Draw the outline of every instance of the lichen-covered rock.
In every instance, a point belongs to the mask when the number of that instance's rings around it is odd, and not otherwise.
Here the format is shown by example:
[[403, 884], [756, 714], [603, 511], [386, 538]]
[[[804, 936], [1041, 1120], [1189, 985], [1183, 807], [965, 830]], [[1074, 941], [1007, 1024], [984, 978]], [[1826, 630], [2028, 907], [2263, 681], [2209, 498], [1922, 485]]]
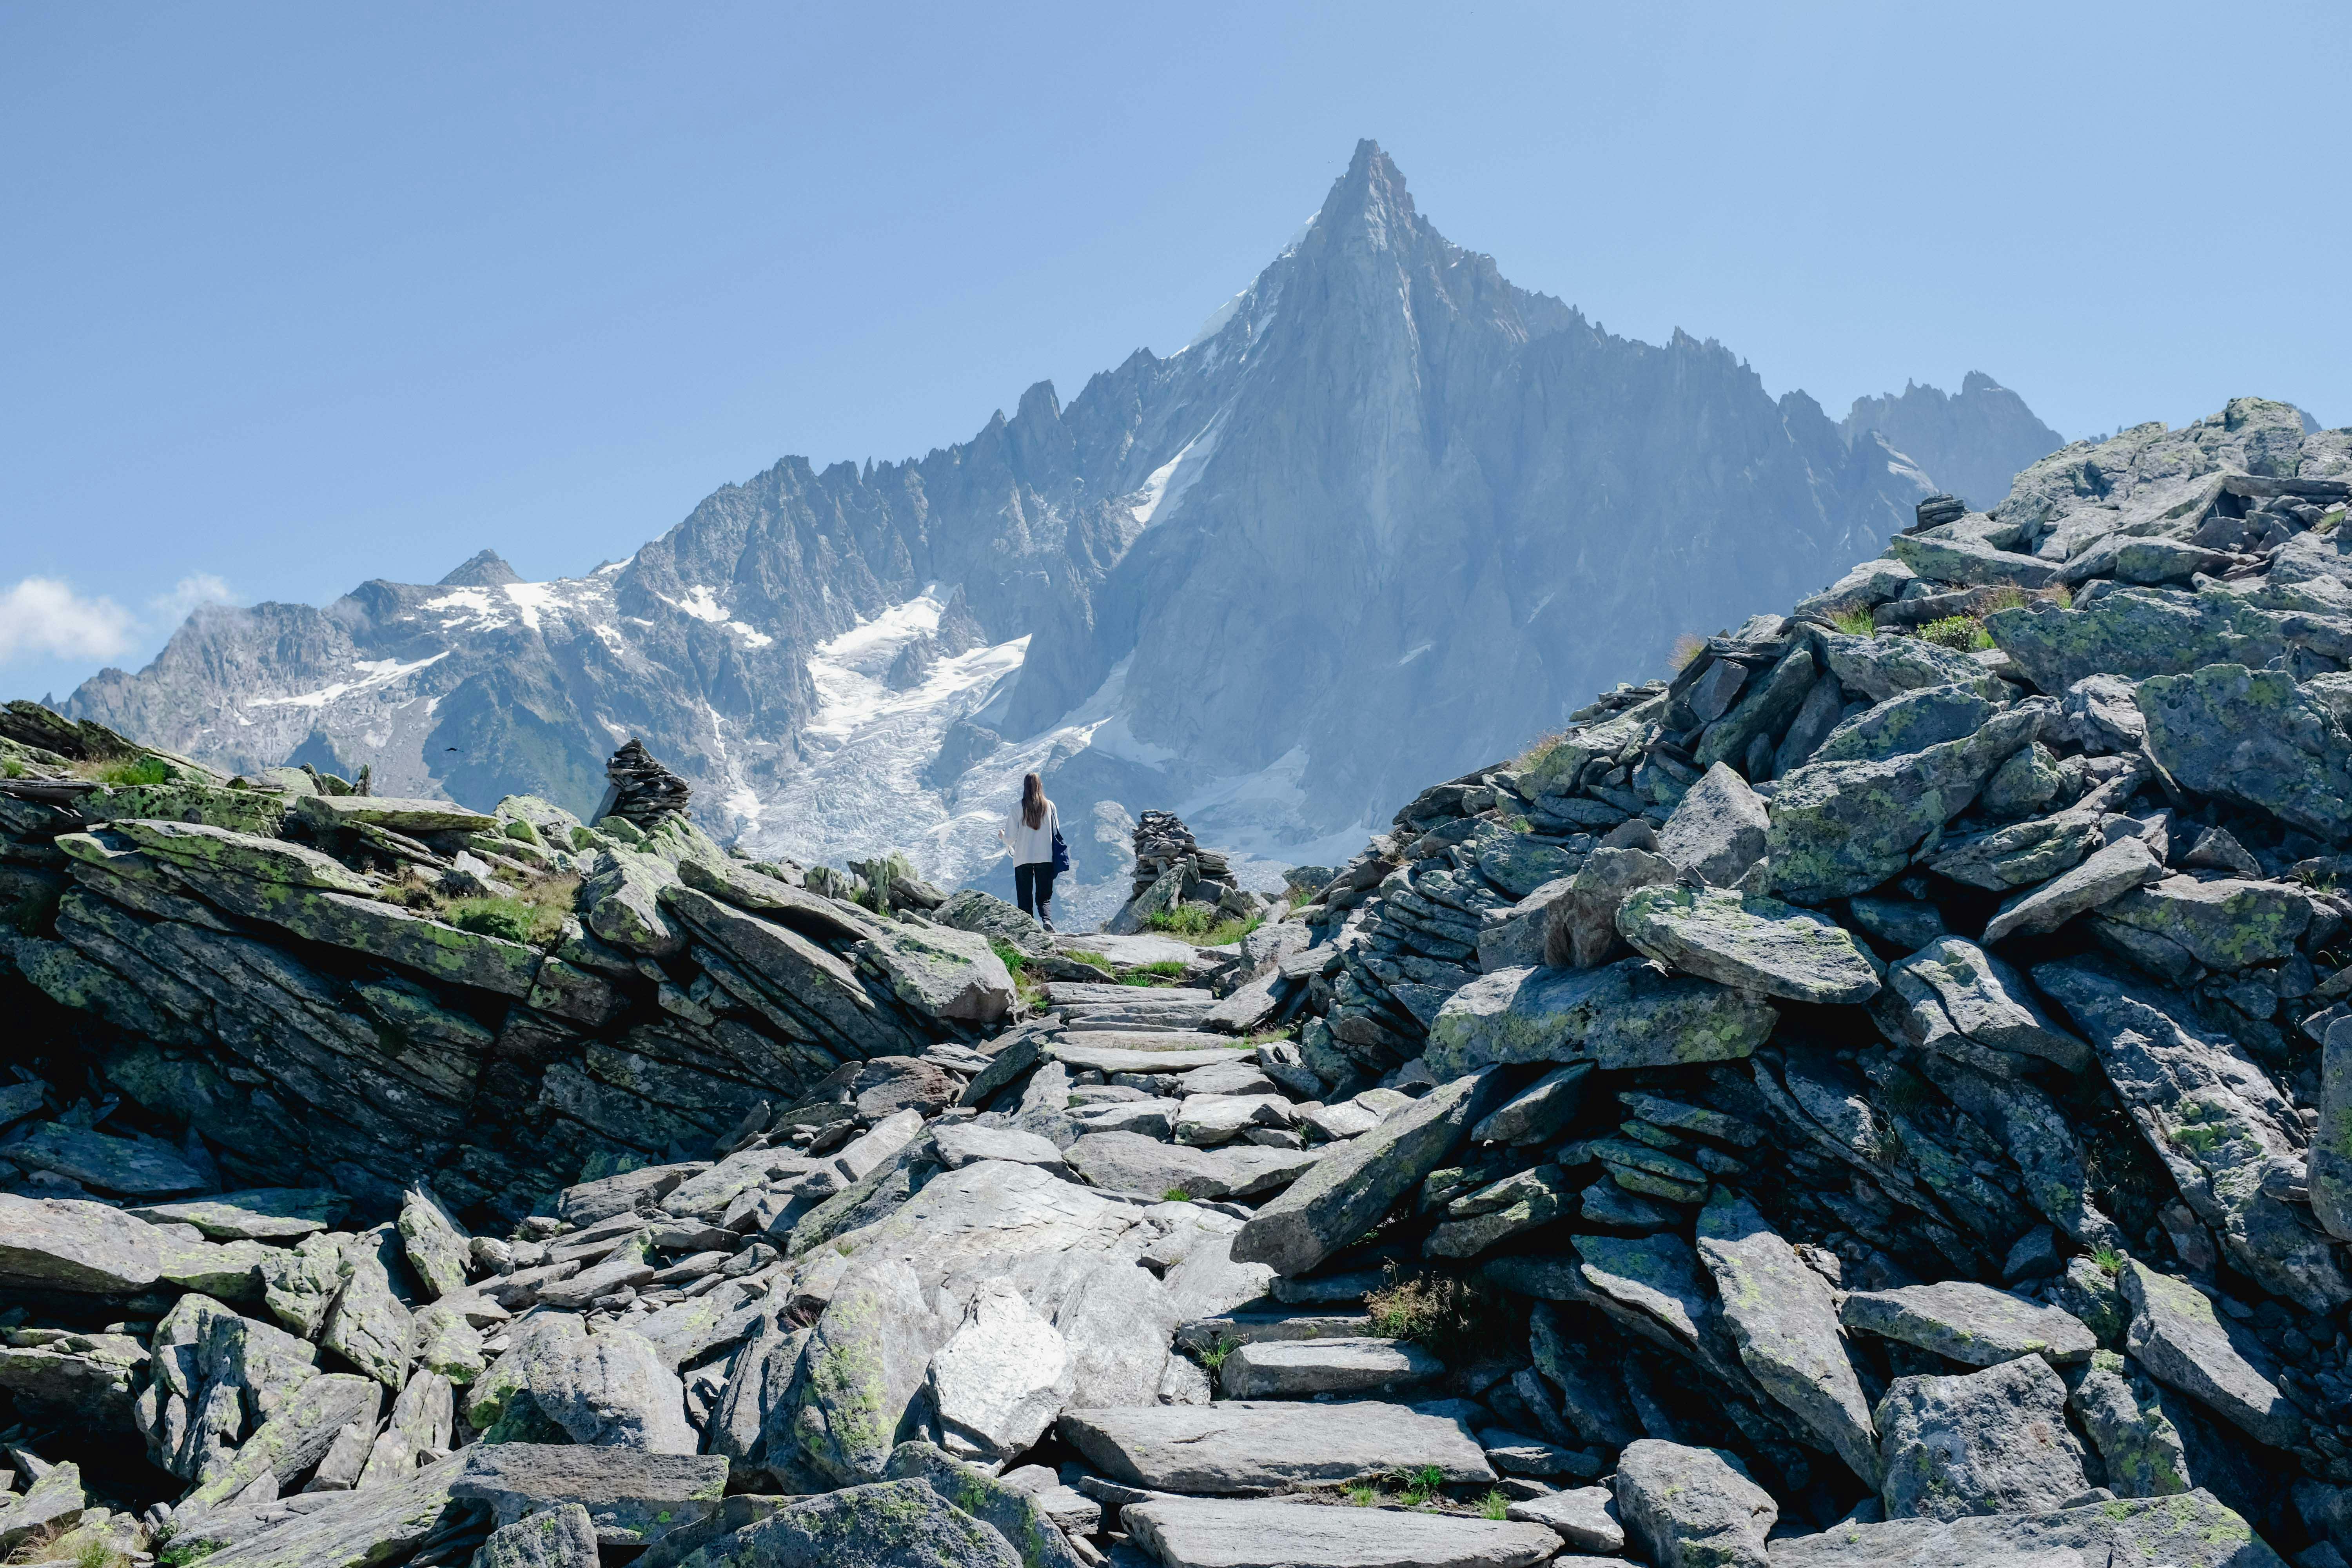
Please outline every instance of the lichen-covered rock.
[[1764, 803], [1733, 768], [1717, 762], [1685, 793], [1658, 833], [1658, 853], [1713, 887], [1733, 887], [1765, 852], [1769, 818]]
[[881, 1258], [852, 1268], [818, 1321], [805, 1353], [803, 1379], [795, 1391], [794, 1431], [808, 1459], [837, 1485], [851, 1486], [880, 1476], [894, 1447], [910, 1434], [903, 1430], [910, 1405], [923, 1387], [930, 1357], [950, 1338], [955, 1327], [939, 1315], [911, 1268], [896, 1258]]
[[1911, 689], [1964, 685], [1998, 696], [2000, 688], [1983, 668], [1964, 654], [1911, 637], [1860, 637], [1823, 630], [1816, 634], [1824, 651], [1830, 672], [1844, 686], [1880, 703]]
[[566, 1503], [533, 1513], [491, 1532], [479, 1548], [476, 1562], [479, 1568], [594, 1568], [598, 1561], [596, 1532], [586, 1509], [577, 1503]]
[[1015, 1552], [1024, 1568], [1079, 1568], [1084, 1561], [1036, 1497], [973, 1465], [963, 1462], [929, 1443], [908, 1442], [895, 1448], [886, 1471], [887, 1480], [919, 1480], [930, 1488], [940, 1500], [995, 1530]]
[[1014, 994], [1012, 977], [982, 935], [943, 927], [890, 929], [858, 942], [854, 952], [880, 970], [894, 994], [909, 1007], [929, 1017], [984, 1026], [1004, 1018], [1013, 1006]]
[[1878, 973], [1843, 927], [1824, 917], [1759, 896], [1675, 886], [1638, 889], [1621, 903], [1615, 919], [1618, 931], [1636, 951], [1676, 969], [1727, 986], [1792, 1000], [1820, 1004], [1858, 1004], [1879, 990]]
[[2036, 1353], [2056, 1365], [2073, 1364], [2089, 1359], [2097, 1344], [2089, 1329], [2061, 1310], [1969, 1280], [1948, 1281], [1847, 1294], [1839, 1310], [1847, 1328], [1894, 1339], [1970, 1365], [1989, 1366]]
[[2041, 1356], [2030, 1354], [1964, 1376], [1906, 1376], [1894, 1381], [1876, 1410], [1885, 1477], [1883, 1498], [1889, 1519], [2048, 1511], [2080, 1497], [2088, 1488], [2082, 1447], [2065, 1424], [2066, 1386]]
[[2228, 970], [2279, 962], [2293, 955], [2311, 920], [2312, 901], [2302, 889], [2284, 883], [2237, 879], [2203, 879], [2177, 874], [2126, 892], [2102, 908], [2103, 917], [2151, 933], [2176, 944], [2209, 969]]
[[1628, 1539], [1661, 1568], [1770, 1568], [1765, 1542], [1780, 1513], [1769, 1493], [1755, 1484], [1737, 1458], [1718, 1449], [1693, 1447], [1646, 1437], [1627, 1446], [1619, 1458], [1613, 1490]]
[[467, 1279], [470, 1241], [432, 1194], [419, 1187], [404, 1193], [397, 1223], [408, 1263], [429, 1297], [438, 1297], [464, 1288]]
[[2148, 724], [2148, 751], [2171, 776], [2189, 788], [2271, 812], [2286, 823], [2336, 844], [2352, 837], [2352, 739], [2326, 706], [2298, 688], [2286, 671], [2246, 667], [2261, 661], [2206, 662], [2189, 673], [2144, 680], [2135, 697]]
[[1443, 1485], [1492, 1485], [1496, 1474], [1460, 1422], [1381, 1401], [1331, 1403], [1235, 1400], [1205, 1405], [1071, 1410], [1059, 1421], [1059, 1433], [1100, 1472], [1128, 1486], [1207, 1495], [1261, 1493], [1299, 1485], [1343, 1483], [1434, 1468]]
[[2252, 1332], [2222, 1319], [2204, 1295], [2188, 1281], [2157, 1273], [2136, 1260], [2126, 1260], [2118, 1280], [2132, 1313], [2126, 1342], [2130, 1352], [2157, 1379], [2194, 1397], [2261, 1441], [2284, 1448], [2300, 1441], [2305, 1428], [2303, 1415], [2277, 1384], [2277, 1366]]
[[245, 1440], [226, 1462], [214, 1469], [188, 1496], [183, 1507], [213, 1508], [228, 1501], [268, 1473], [283, 1488], [321, 1459], [344, 1426], [355, 1423], [372, 1426], [382, 1407], [383, 1389], [373, 1379], [336, 1373], [320, 1374], [303, 1383], [257, 1431]]
[[2286, 648], [2273, 621], [2237, 595], [2219, 588], [2194, 595], [2147, 588], [2126, 588], [2105, 593], [2078, 610], [2043, 603], [1994, 611], [1983, 622], [1995, 645], [2015, 660], [2038, 689], [2053, 695], [2089, 677], [2105, 675], [2132, 679], [2169, 676], [2226, 662], [2262, 667]]
[[682, 1385], [645, 1337], [629, 1330], [607, 1327], [586, 1336], [547, 1341], [534, 1346], [524, 1371], [529, 1391], [541, 1412], [580, 1443], [635, 1448], [660, 1454], [691, 1454], [699, 1447], [698, 1436], [684, 1416]]
[[68, 1199], [35, 1199], [0, 1192], [0, 1287], [98, 1293], [128, 1293], [152, 1287], [161, 1276], [161, 1252], [157, 1229], [101, 1204]]
[[2072, 870], [2003, 904], [1985, 928], [1983, 941], [1990, 944], [2011, 936], [2053, 931], [2076, 916], [2111, 904], [2133, 889], [2163, 879], [2163, 867], [2139, 838], [2126, 837], [2098, 850]]
[[1954, 1568], [1962, 1564], [2053, 1565], [2129, 1563], [2135, 1568], [2285, 1568], [2285, 1562], [2259, 1539], [2243, 1518], [2200, 1490], [2184, 1499], [2102, 1501], [2053, 1511], [1840, 1523], [1821, 1533], [1782, 1539], [1773, 1543], [1773, 1568]]
[[1809, 758], [1808, 762], [1882, 762], [1968, 737], [1997, 712], [2000, 705], [1966, 685], [1924, 687], [1897, 694], [1874, 704], [1835, 726]]
[[1645, 959], [1633, 958], [1595, 970], [1507, 969], [1475, 979], [1454, 992], [1433, 1021], [1425, 1058], [1432, 1071], [1444, 1076], [1495, 1063], [1591, 1060], [1603, 1071], [1734, 1059], [1748, 1055], [1769, 1034], [1777, 1015], [1763, 999], [1700, 979], [1673, 976]]
[[2190, 1489], [2189, 1465], [2180, 1434], [2166, 1410], [2161, 1392], [2132, 1363], [2113, 1352], [2100, 1351], [2074, 1390], [2069, 1400], [2101, 1458], [2107, 1487], [2119, 1497], [2138, 1498], [2175, 1495]]

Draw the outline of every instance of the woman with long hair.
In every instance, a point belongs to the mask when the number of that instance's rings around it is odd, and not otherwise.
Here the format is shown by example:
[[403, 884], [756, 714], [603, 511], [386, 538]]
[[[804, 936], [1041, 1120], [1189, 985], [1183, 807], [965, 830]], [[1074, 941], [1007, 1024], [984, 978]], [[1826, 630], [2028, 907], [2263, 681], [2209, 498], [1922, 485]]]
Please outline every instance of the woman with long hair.
[[1058, 831], [1058, 816], [1054, 802], [1045, 795], [1040, 776], [1033, 772], [1024, 775], [1020, 801], [1013, 807], [999, 832], [1013, 858], [1017, 902], [1024, 912], [1033, 914], [1048, 932], [1054, 930], [1050, 910], [1055, 872], [1054, 847]]

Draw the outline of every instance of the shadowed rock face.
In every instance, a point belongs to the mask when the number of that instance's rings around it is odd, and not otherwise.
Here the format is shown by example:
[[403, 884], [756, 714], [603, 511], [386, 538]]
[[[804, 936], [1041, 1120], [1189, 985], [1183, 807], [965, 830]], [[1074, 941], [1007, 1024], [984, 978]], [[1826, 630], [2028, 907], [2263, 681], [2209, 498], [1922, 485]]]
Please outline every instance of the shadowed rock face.
[[1948, 395], [1936, 387], [1908, 384], [1902, 394], [1857, 398], [1841, 426], [1849, 439], [1863, 440], [1874, 433], [1917, 465], [1940, 486], [1979, 508], [1990, 508], [2005, 495], [2016, 473], [2064, 445], [2063, 437], [2033, 416], [2021, 398], [1981, 372], [1969, 371], [1957, 395]]
[[[1788, 603], [1870, 552], [1906, 518], [1927, 482], [1874, 434], [1844, 431], [1801, 392], [1774, 399], [1729, 348], [1679, 334], [1662, 346], [1614, 336], [1553, 297], [1518, 288], [1423, 218], [1388, 157], [1365, 142], [1310, 225], [1235, 300], [1215, 331], [1165, 358], [1139, 350], [1066, 404], [1048, 383], [968, 440], [904, 462], [822, 467], [792, 457], [717, 492], [628, 560], [581, 577], [535, 584], [487, 551], [433, 585], [370, 582], [328, 606], [205, 607], [144, 671], [106, 670], [76, 692], [68, 710], [237, 771], [296, 755], [343, 773], [373, 763], [381, 794], [444, 795], [486, 808], [502, 795], [538, 795], [585, 814], [602, 791], [600, 765], [626, 731], [690, 777], [706, 825], [802, 856], [809, 816], [782, 805], [817, 786], [809, 729], [824, 707], [808, 661], [837, 637], [935, 587], [943, 609], [870, 672], [877, 697], [929, 704], [922, 754], [854, 761], [825, 831], [854, 852], [894, 847], [857, 787], [942, 799], [968, 769], [1010, 766], [1007, 748], [1039, 739], [1126, 663], [1105, 704], [1145, 746], [1094, 745], [1083, 732], [1019, 765], [1041, 766], [1070, 826], [1100, 805], [1180, 801], [1215, 775], [1296, 770], [1297, 798], [1272, 808], [1273, 830], [1334, 829], [1388, 811], [1425, 780], [1517, 750], [1591, 691], [1654, 667], [1674, 637], [1733, 622], [1753, 603]], [[1028, 636], [991, 675], [933, 689], [930, 650], [950, 659]], [[951, 881], [979, 875], [981, 861], [919, 868]], [[1118, 870], [1079, 847], [1088, 884]]]

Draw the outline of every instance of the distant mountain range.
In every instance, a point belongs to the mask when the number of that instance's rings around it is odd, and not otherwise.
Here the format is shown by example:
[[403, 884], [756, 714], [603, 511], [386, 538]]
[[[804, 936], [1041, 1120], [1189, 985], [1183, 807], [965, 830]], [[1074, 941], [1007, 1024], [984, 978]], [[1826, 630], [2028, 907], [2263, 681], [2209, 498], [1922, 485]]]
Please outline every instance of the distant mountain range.
[[1972, 373], [1954, 397], [1927, 386], [1857, 403], [1841, 425], [1801, 392], [1773, 398], [1730, 349], [1678, 333], [1662, 346], [1611, 336], [1557, 298], [1519, 289], [1422, 218], [1391, 160], [1366, 141], [1307, 228], [1186, 346], [1165, 359], [1140, 349], [1066, 405], [1042, 382], [967, 442], [904, 462], [815, 466], [797, 457], [715, 493], [630, 559], [572, 579], [529, 584], [487, 550], [431, 586], [371, 581], [331, 605], [200, 608], [143, 671], [104, 670], [72, 695], [68, 710], [236, 770], [303, 760], [346, 772], [372, 763], [378, 790], [488, 805], [512, 792], [592, 808], [607, 752], [633, 734], [696, 783], [698, 816], [719, 836], [799, 857], [901, 847], [942, 881], [1009, 882], [993, 834], [1025, 768], [1045, 773], [1079, 858], [1078, 910], [1117, 900], [1132, 813], [1169, 805], [1238, 858], [1294, 864], [1341, 856], [1426, 781], [1514, 753], [1602, 685], [1655, 673], [1677, 634], [1716, 631], [1757, 604], [1793, 601], [1874, 552], [1937, 485], [1990, 505], [2017, 469], [2063, 443], [2011, 393]]

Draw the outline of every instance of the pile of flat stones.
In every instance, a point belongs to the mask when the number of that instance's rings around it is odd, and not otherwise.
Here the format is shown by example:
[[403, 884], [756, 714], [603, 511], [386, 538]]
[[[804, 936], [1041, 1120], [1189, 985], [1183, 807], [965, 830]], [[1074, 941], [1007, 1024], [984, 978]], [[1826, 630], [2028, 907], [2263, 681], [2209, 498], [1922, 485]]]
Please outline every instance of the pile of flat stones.
[[692, 792], [688, 782], [655, 759], [637, 738], [632, 737], [610, 759], [605, 771], [610, 788], [599, 816], [616, 816], [634, 823], [640, 830], [652, 831], [667, 817], [684, 817], [688, 812]]
[[1199, 846], [1191, 830], [1176, 815], [1163, 810], [1148, 809], [1141, 814], [1132, 839], [1136, 860], [1130, 899], [1104, 926], [1112, 934], [1132, 934], [1149, 928], [1154, 916], [1177, 914], [1189, 907], [1197, 910], [1212, 923], [1232, 916], [1245, 917], [1262, 912], [1268, 901], [1262, 896], [1239, 887], [1226, 855]]

